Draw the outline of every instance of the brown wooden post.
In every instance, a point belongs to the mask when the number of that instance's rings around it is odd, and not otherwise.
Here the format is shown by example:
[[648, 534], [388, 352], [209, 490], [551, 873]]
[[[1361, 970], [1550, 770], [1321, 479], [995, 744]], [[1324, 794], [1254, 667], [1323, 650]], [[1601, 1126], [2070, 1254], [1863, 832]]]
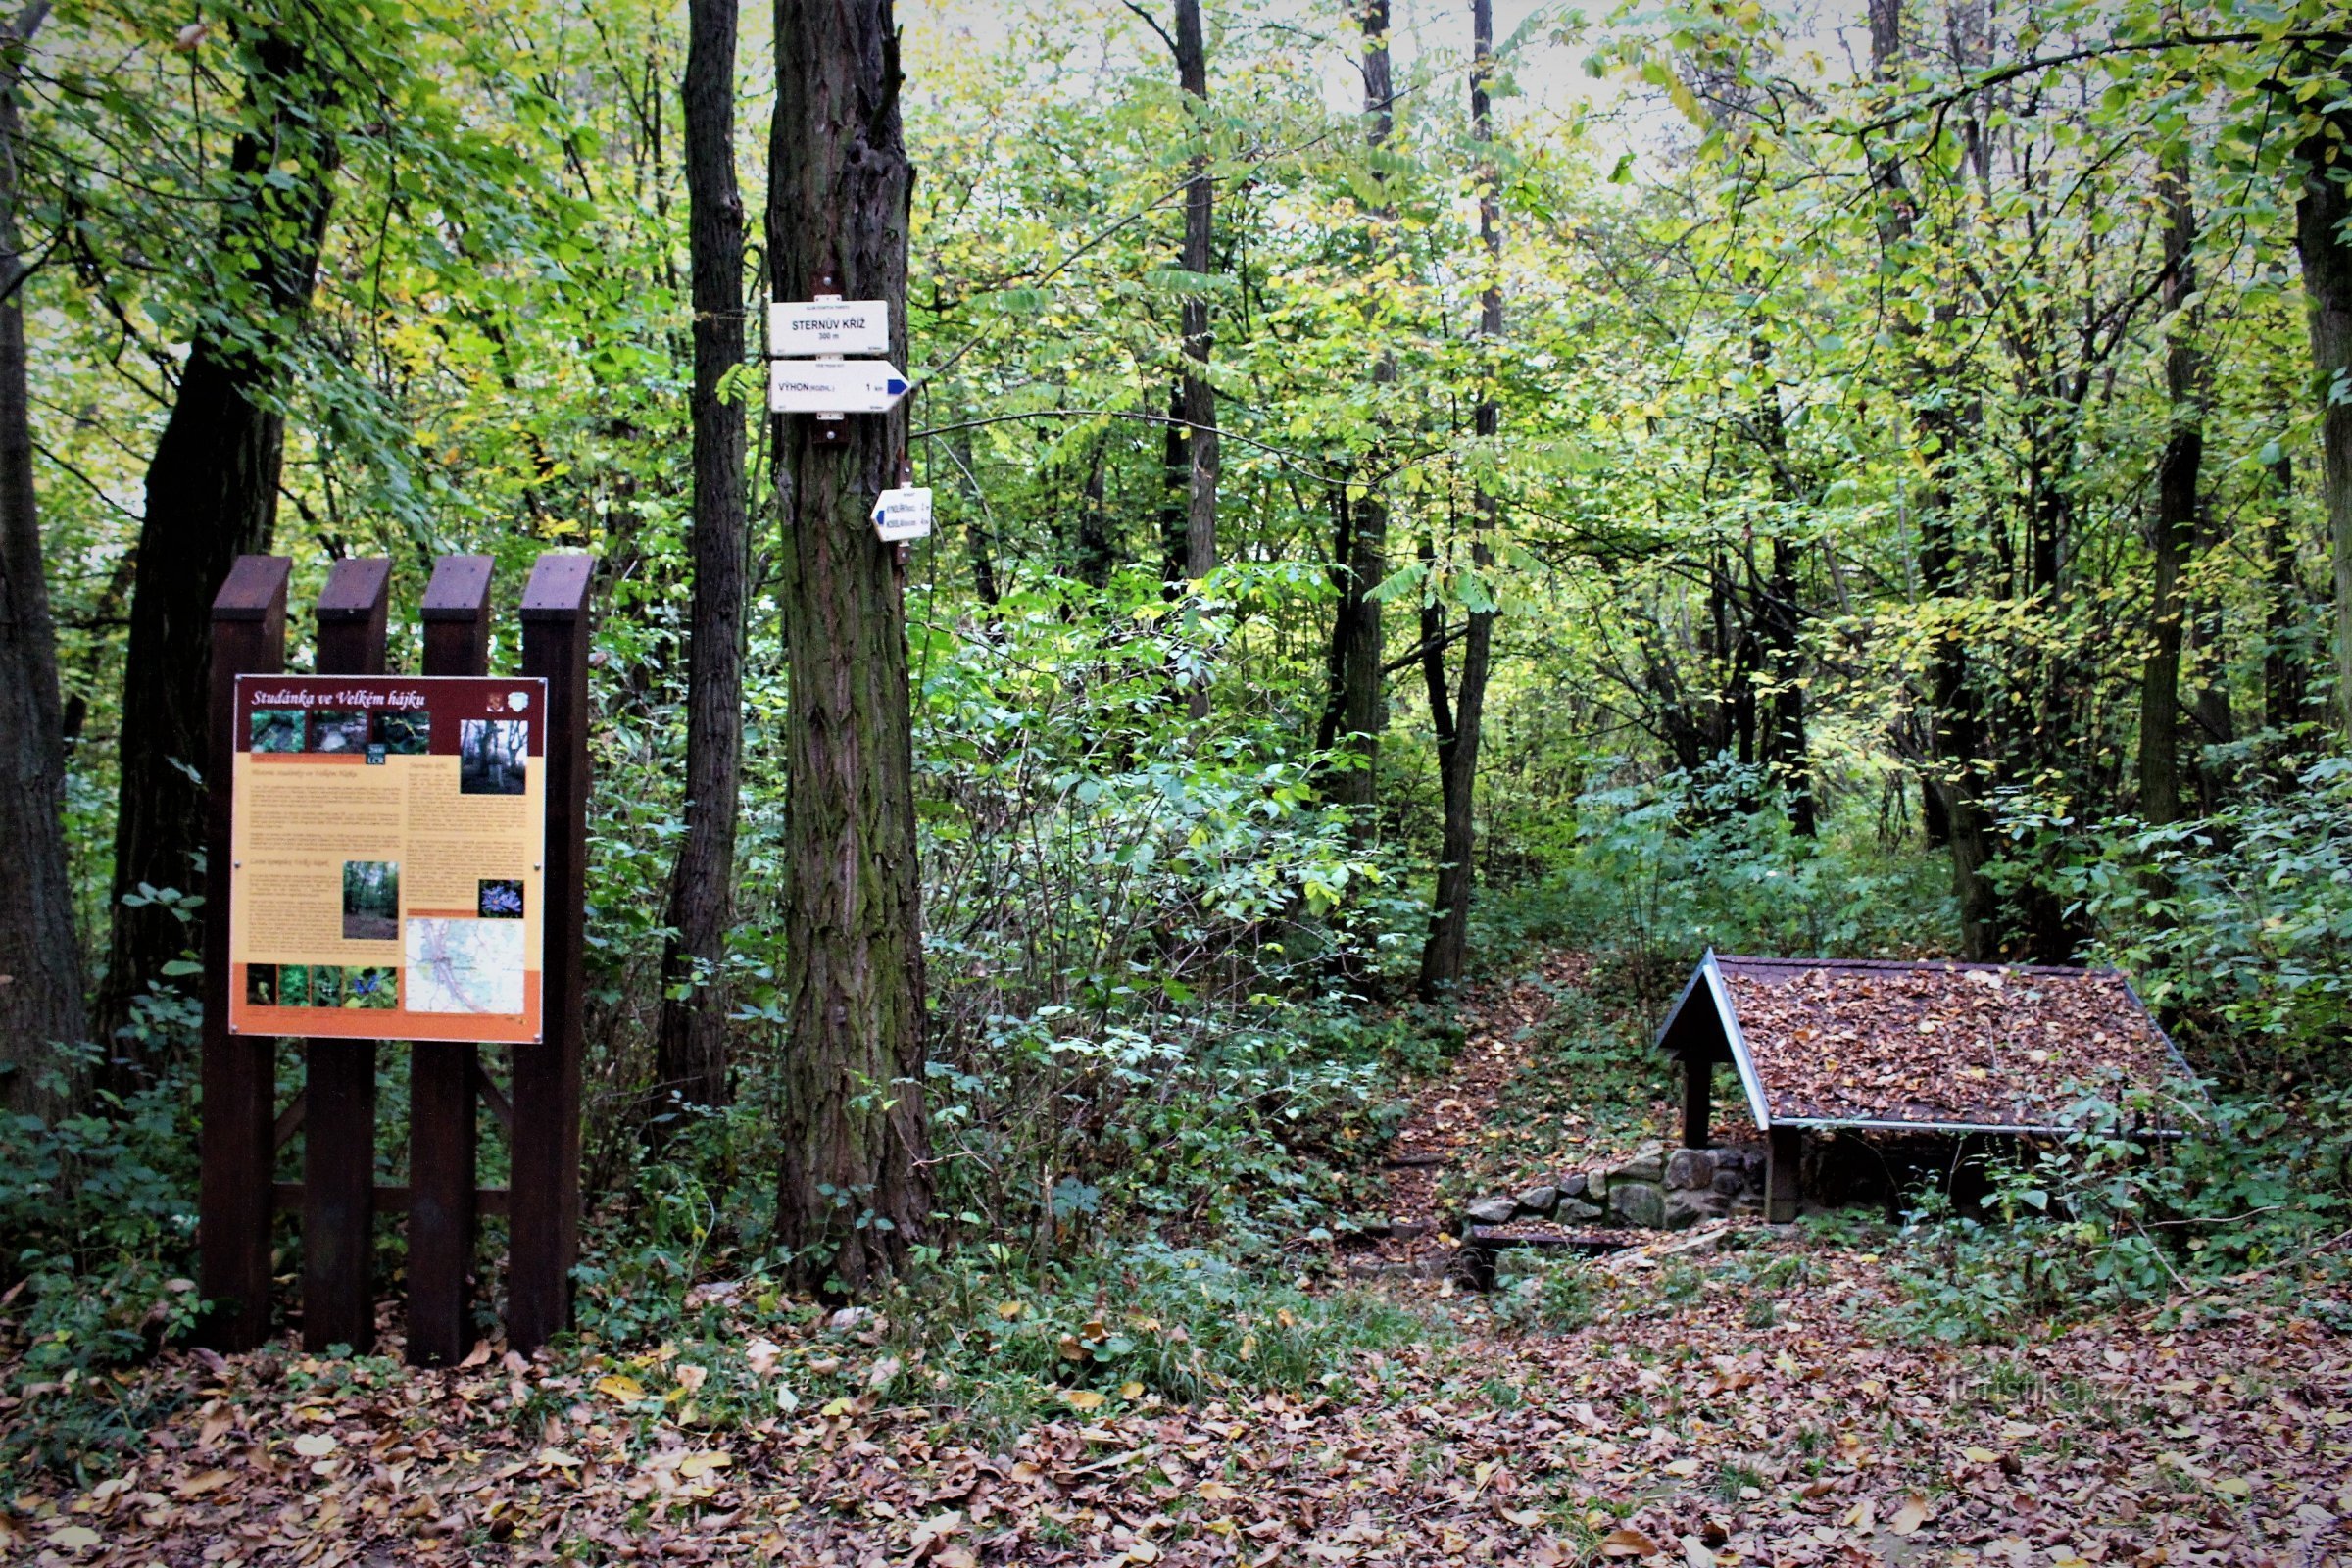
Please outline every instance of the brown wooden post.
[[1774, 1124], [1768, 1131], [1768, 1158], [1765, 1200], [1765, 1220], [1777, 1224], [1792, 1222], [1797, 1216], [1799, 1200], [1799, 1167], [1801, 1152], [1801, 1133], [1797, 1127]]
[[273, 1039], [228, 1034], [230, 864], [235, 736], [235, 677], [242, 673], [275, 673], [282, 669], [289, 559], [243, 555], [235, 561], [212, 607], [206, 786], [207, 903], [203, 933], [201, 1069], [203, 1104], [200, 1138], [200, 1290], [211, 1305], [202, 1334], [212, 1347], [232, 1352], [251, 1348], [268, 1340], [270, 1324], [270, 1232], [272, 1210]]
[[[371, 1040], [315, 1039], [306, 1043], [303, 1234], [303, 1344], [314, 1354], [340, 1343], [363, 1354], [374, 1345], [374, 1318], [371, 1287], [377, 1044]], [[390, 562], [385, 559], [335, 561], [317, 605], [318, 674], [381, 675], [384, 671]]]
[[1682, 1061], [1684, 1078], [1683, 1126], [1683, 1147], [1690, 1149], [1706, 1149], [1709, 1144], [1711, 1112], [1711, 1089], [1715, 1063], [1712, 1059], [1694, 1054], [1685, 1055]]
[[548, 680], [542, 1042], [514, 1047], [510, 1264], [506, 1322], [510, 1348], [528, 1355], [570, 1322], [570, 1270], [576, 1258], [580, 1194], [579, 1156], [587, 784], [589, 598], [595, 558], [582, 554], [541, 555], [522, 597], [523, 674]]
[[[475, 1083], [479, 1049], [472, 1043], [418, 1041], [412, 1044], [411, 1103], [412, 1138], [409, 1164], [407, 1359], [416, 1365], [446, 1365], [461, 1359], [469, 1348], [467, 1278], [475, 1250], [477, 1154]], [[492, 557], [469, 555], [439, 557], [422, 602], [424, 675], [480, 676], [488, 672]]]

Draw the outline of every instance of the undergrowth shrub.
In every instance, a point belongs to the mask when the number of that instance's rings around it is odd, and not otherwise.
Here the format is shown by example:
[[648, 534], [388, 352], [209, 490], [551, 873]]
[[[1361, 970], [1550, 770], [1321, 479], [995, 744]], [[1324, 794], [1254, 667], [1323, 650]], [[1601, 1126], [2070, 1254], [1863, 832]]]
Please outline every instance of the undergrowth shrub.
[[2352, 760], [2328, 759], [2305, 769], [2295, 790], [2278, 798], [2251, 792], [2212, 818], [2158, 827], [2122, 817], [2081, 834], [2076, 856], [2057, 880], [2095, 924], [2091, 958], [2127, 969], [2145, 1000], [2160, 1012], [2196, 1067], [2235, 1087], [2260, 1092], [2289, 1091], [2309, 1077], [2340, 1077], [2347, 1038], [2352, 1038]]
[[1309, 1292], [1263, 1271], [1238, 1267], [1209, 1251], [1144, 1242], [1040, 1269], [1021, 1268], [1009, 1249], [968, 1249], [938, 1261], [897, 1303], [884, 1303], [902, 1343], [926, 1350], [926, 1364], [965, 1386], [1012, 1378], [1065, 1408], [1093, 1408], [1090, 1394], [1132, 1398], [1148, 1393], [1177, 1403], [1243, 1393], [1300, 1392], [1342, 1379], [1355, 1356], [1428, 1337], [1430, 1322], [1380, 1298], [1346, 1292]]
[[[0, 1341], [10, 1352], [10, 1393], [40, 1407], [40, 1420], [12, 1422], [7, 1431], [18, 1440], [36, 1440], [45, 1462], [132, 1443], [149, 1416], [156, 1391], [118, 1383], [107, 1374], [189, 1328], [201, 1306], [194, 1282], [196, 1157], [187, 1082], [176, 1072], [123, 1100], [102, 1095], [93, 1110], [48, 1122], [34, 1116], [0, 1116], [0, 1238], [5, 1238], [5, 1290], [0, 1290]], [[0, 1446], [0, 1463], [24, 1457]]]
[[1906, 1227], [1896, 1256], [1896, 1279], [1903, 1297], [1894, 1321], [1905, 1333], [1944, 1340], [1987, 1342], [2107, 1309], [2161, 1305], [2178, 1314], [2228, 1278], [2294, 1284], [2288, 1266], [2342, 1228], [2352, 1192], [2352, 1091], [2332, 1088], [2290, 1104], [2240, 1097], [2218, 1100], [2178, 1143], [2142, 1143], [2120, 1132], [2113, 1103], [2090, 1099], [2076, 1108], [2077, 1133], [2034, 1158], [2011, 1158], [1993, 1164], [1991, 1195], [1980, 1213], [1957, 1213], [1941, 1196], [1929, 1194]]
[[1565, 942], [1590, 950], [1604, 963], [1606, 980], [1648, 1007], [1668, 1000], [1704, 951], [1845, 956], [1899, 956], [1950, 950], [1957, 933], [1946, 869], [1936, 857], [1882, 842], [1877, 825], [1856, 812], [1830, 813], [1813, 839], [1796, 834], [1761, 770], [1724, 763], [1697, 774], [1677, 771], [1653, 778], [1606, 778], [1578, 797], [1574, 850], [1545, 875], [1479, 915], [1489, 948], [1508, 952], [1532, 942]]

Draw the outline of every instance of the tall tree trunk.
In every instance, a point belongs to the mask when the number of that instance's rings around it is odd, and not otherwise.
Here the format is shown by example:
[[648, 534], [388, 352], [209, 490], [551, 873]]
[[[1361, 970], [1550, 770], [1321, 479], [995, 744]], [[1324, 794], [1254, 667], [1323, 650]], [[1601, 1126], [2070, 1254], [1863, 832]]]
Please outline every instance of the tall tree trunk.
[[1107, 587], [1118, 563], [1106, 499], [1107, 436], [1093, 443], [1079, 506], [1074, 568], [1080, 581], [1099, 591]]
[[2167, 154], [2160, 175], [2167, 216], [2160, 300], [2170, 327], [2165, 375], [2172, 427], [2158, 464], [2150, 616], [2154, 642], [2143, 665], [2137, 766], [2140, 813], [2151, 824], [2180, 820], [2181, 768], [2179, 687], [2183, 618], [2180, 578], [2198, 521], [2198, 491], [2203, 442], [2201, 372], [2193, 323], [2184, 314], [2195, 291], [2194, 263], [2195, 219], [2190, 196], [2187, 151], [2185, 145]]
[[[1216, 564], [1216, 534], [1220, 451], [1215, 393], [1206, 373], [1212, 346], [1207, 296], [1196, 290], [1187, 294], [1182, 311], [1184, 353], [1189, 365], [1183, 384], [1184, 416], [1188, 429], [1189, 463], [1186, 542], [1186, 577], [1195, 582], [1206, 576]], [[1212, 269], [1213, 196], [1210, 163], [1205, 46], [1200, 0], [1175, 0], [1175, 52], [1181, 87], [1195, 107], [1198, 149], [1192, 159], [1193, 175], [1187, 187], [1182, 264], [1185, 271], [1204, 277]], [[1206, 685], [1193, 686], [1188, 702], [1194, 718], [1205, 718], [1210, 699]]]
[[1794, 553], [1784, 533], [1802, 498], [1789, 465], [1780, 388], [1762, 333], [1750, 332], [1750, 359], [1756, 370], [1759, 396], [1758, 416], [1773, 493], [1784, 509], [1784, 517], [1771, 535], [1769, 574], [1757, 595], [1757, 636], [1772, 684], [1764, 714], [1763, 759], [1784, 802], [1793, 833], [1808, 839], [1817, 835], [1817, 811], [1808, 753], [1800, 613]]
[[234, 139], [215, 269], [250, 305], [241, 319], [200, 325], [146, 478], [122, 692], [112, 933], [98, 1021], [110, 1039], [130, 1017], [132, 1002], [193, 939], [167, 907], [122, 902], [146, 886], [193, 892], [201, 882], [193, 862], [202, 842], [202, 791], [191, 772], [205, 761], [211, 601], [238, 554], [266, 553], [274, 530], [284, 422], [268, 394], [308, 315], [340, 155], [335, 104], [340, 91], [329, 37], [307, 11], [288, 11], [288, 22], [255, 38], [247, 86], [248, 127]]
[[[785, 541], [779, 586], [790, 646], [785, 922], [789, 1050], [784, 1063], [776, 1230], [793, 1282], [816, 1290], [864, 1289], [903, 1261], [928, 1211], [923, 1074], [925, 1026], [904, 593], [894, 548], [877, 540], [866, 515], [874, 494], [896, 482], [906, 429], [905, 406], [885, 416], [851, 416], [841, 445], [818, 444], [813, 418], [785, 416], [776, 444], [791, 481], [782, 498]], [[846, 296], [888, 301], [896, 350], [904, 354], [911, 169], [904, 149], [898, 38], [891, 0], [777, 0], [774, 26], [777, 92], [769, 153], [768, 247], [778, 297], [804, 296], [820, 273], [835, 273]]]
[[1810, 764], [1803, 680], [1803, 655], [1794, 548], [1777, 531], [1770, 543], [1770, 566], [1763, 606], [1763, 637], [1774, 684], [1768, 706], [1766, 735], [1772, 775], [1781, 789], [1792, 832], [1807, 839], [1818, 835], [1817, 805]]
[[[1388, 511], [1380, 468], [1386, 457], [1377, 447], [1368, 457], [1375, 473], [1362, 494], [1347, 506], [1347, 529], [1337, 559], [1341, 564], [1340, 601], [1335, 612], [1331, 667], [1334, 678], [1329, 704], [1332, 735], [1353, 755], [1354, 766], [1331, 775], [1327, 797], [1350, 810], [1350, 831], [1357, 844], [1368, 840], [1377, 787], [1378, 737], [1384, 725], [1383, 678], [1384, 653], [1381, 601], [1371, 596], [1386, 576]], [[1366, 145], [1373, 162], [1373, 180], [1385, 189], [1385, 173], [1378, 163], [1394, 128], [1389, 0], [1366, 0], [1361, 9]], [[1379, 420], [1397, 374], [1396, 359], [1384, 348], [1373, 366], [1374, 418]], [[1375, 251], [1386, 248], [1392, 210], [1384, 199], [1371, 213]]]
[[[2272, 507], [2262, 526], [2261, 539], [2266, 582], [2265, 652], [2263, 663], [2264, 726], [2283, 737], [2311, 719], [2308, 665], [2299, 642], [2305, 608], [2292, 521], [2293, 479], [2292, 461], [2281, 435], [2272, 472]], [[2288, 750], [2286, 742], [2273, 743], [2281, 752]]]
[[88, 1034], [63, 821], [65, 753], [54, 629], [48, 601], [33, 471], [18, 207], [22, 129], [17, 97], [23, 54], [45, 16], [48, 0], [34, 0], [0, 34], [0, 861], [9, 869], [0, 878], [0, 1104], [13, 1113], [52, 1115], [74, 1101], [80, 1077], [53, 1048], [82, 1043]]
[[657, 1052], [659, 1088], [691, 1103], [715, 1106], [728, 1102], [726, 945], [731, 919], [741, 741], [746, 556], [745, 428], [742, 409], [719, 394], [720, 377], [744, 361], [744, 211], [736, 181], [733, 110], [738, 0], [689, 0], [689, 40], [683, 86], [693, 323], [693, 588], [688, 664], [687, 830], [674, 866]]
[[1326, 505], [1332, 519], [1332, 547], [1326, 574], [1336, 593], [1332, 633], [1325, 659], [1325, 695], [1315, 742], [1317, 751], [1328, 751], [1338, 741], [1343, 701], [1343, 662], [1355, 608], [1348, 591], [1348, 564], [1352, 552], [1353, 511], [1348, 486], [1344, 481], [1334, 480], [1326, 485]]
[[[1997, 956], [2001, 939], [1997, 894], [1986, 871], [1992, 857], [1992, 823], [1984, 802], [1982, 730], [1970, 678], [1966, 645], [1956, 632], [1936, 634], [1930, 652], [1927, 701], [1931, 758], [1921, 776], [1935, 800], [1926, 814], [1932, 830], [1939, 823], [1951, 861], [1964, 956], [1979, 961]], [[1909, 348], [1906, 368], [1914, 409], [1915, 440], [1923, 458], [1919, 559], [1923, 588], [1930, 599], [1955, 599], [1964, 591], [1951, 492], [1962, 422], [1945, 398], [1925, 396], [1943, 378], [1918, 321], [1899, 308], [1891, 324]], [[1898, 157], [1882, 150], [1872, 159], [1884, 270], [1898, 276], [1913, 241], [1916, 209]], [[1882, 82], [1898, 83], [1907, 68], [1901, 0], [1869, 0], [1873, 75]], [[1932, 313], [1939, 327], [1952, 322], [1954, 307], [1939, 303]]]
[[2340, 111], [2327, 117], [2324, 126], [2306, 139], [2298, 151], [2307, 169], [2296, 211], [2298, 250], [2305, 291], [2315, 388], [2324, 408], [2322, 492], [2328, 516], [2334, 596], [2333, 651], [2337, 684], [2335, 716], [2339, 728], [2352, 734], [2352, 244], [2343, 229], [2352, 213], [2352, 193], [2345, 181], [2352, 169], [2340, 152], [2352, 130], [2352, 114]]
[[[1494, 613], [1488, 584], [1480, 581], [1467, 616], [1458, 697], [1453, 705], [1450, 744], [1441, 743], [1442, 842], [1431, 925], [1424, 945], [1418, 980], [1419, 994], [1435, 1001], [1460, 984], [1466, 965], [1468, 916], [1475, 875], [1475, 787]], [[1480, 334], [1490, 355], [1499, 339], [1503, 325], [1500, 281], [1501, 229], [1497, 177], [1489, 147], [1493, 134], [1489, 87], [1493, 70], [1493, 0], [1472, 0], [1474, 54], [1470, 82], [1472, 133], [1483, 149], [1478, 178], [1480, 234], [1489, 275], [1481, 297]], [[1498, 518], [1498, 501], [1481, 485], [1474, 495], [1473, 569], [1483, 579], [1493, 561], [1489, 535]], [[1492, 448], [1498, 434], [1499, 410], [1490, 392], [1476, 408], [1474, 429], [1483, 447]]]
[[1180, 378], [1170, 390], [1168, 421], [1163, 428], [1162, 471], [1164, 488], [1159, 514], [1163, 581], [1169, 585], [1168, 595], [1174, 597], [1187, 575], [1189, 563], [1188, 507], [1191, 467], [1190, 443], [1184, 422], [1186, 416], [1185, 381]]
[[[970, 442], [969, 430], [954, 432], [946, 439], [956, 466], [956, 474], [971, 495], [972, 509], [963, 527], [964, 550], [975, 595], [986, 609], [993, 612], [1000, 601], [1001, 594], [993, 555], [993, 538], [985, 501], [978, 483], [976, 462]], [[988, 621], [993, 631], [996, 623], [992, 613]]]

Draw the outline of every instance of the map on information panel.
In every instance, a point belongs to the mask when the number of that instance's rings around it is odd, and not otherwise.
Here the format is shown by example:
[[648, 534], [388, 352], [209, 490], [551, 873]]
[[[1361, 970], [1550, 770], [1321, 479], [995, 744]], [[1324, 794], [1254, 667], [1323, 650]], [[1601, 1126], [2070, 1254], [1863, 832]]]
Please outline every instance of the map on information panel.
[[246, 676], [237, 677], [230, 879], [231, 1032], [329, 1038], [533, 1042], [541, 1038], [546, 685], [540, 678]]

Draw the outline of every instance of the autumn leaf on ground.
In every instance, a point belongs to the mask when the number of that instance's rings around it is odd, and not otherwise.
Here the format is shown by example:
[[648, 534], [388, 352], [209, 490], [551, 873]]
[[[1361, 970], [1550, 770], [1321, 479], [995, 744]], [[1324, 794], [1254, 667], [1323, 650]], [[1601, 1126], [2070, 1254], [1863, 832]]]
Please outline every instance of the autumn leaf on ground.
[[1897, 1535], [1908, 1536], [1918, 1531], [1932, 1516], [1926, 1497], [1918, 1493], [1909, 1495], [1889, 1521], [1889, 1528]]
[[632, 1403], [646, 1398], [646, 1391], [637, 1380], [624, 1374], [609, 1374], [598, 1379], [594, 1385], [595, 1391], [623, 1403]]

